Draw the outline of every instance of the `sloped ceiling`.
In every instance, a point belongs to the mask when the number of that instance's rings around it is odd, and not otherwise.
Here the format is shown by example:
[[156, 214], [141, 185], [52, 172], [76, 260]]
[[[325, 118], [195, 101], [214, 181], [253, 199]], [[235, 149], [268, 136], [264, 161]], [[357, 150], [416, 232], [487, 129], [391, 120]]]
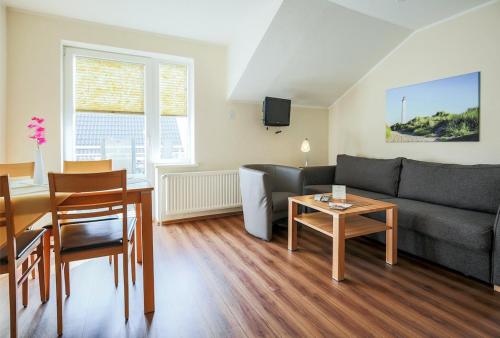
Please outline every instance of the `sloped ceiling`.
[[5, 0], [7, 6], [101, 23], [228, 45], [228, 56], [227, 97], [232, 100], [259, 102], [266, 96], [291, 98], [294, 104], [325, 107], [330, 105], [409, 35], [412, 31], [492, 1], [487, 0], [158, 0]]
[[291, 98], [294, 104], [327, 107], [384, 56], [412, 32], [409, 29], [371, 17], [324, 0], [285, 0], [278, 11], [253, 55], [240, 79], [230, 94], [230, 99], [245, 101], [259, 101], [266, 96]]
[[312, 106], [328, 107], [384, 57], [405, 39], [413, 31], [491, 1], [485, 0], [297, 0], [284, 0], [261, 41], [238, 81], [229, 90], [229, 99], [241, 101], [260, 101], [266, 96], [290, 98], [294, 104]]

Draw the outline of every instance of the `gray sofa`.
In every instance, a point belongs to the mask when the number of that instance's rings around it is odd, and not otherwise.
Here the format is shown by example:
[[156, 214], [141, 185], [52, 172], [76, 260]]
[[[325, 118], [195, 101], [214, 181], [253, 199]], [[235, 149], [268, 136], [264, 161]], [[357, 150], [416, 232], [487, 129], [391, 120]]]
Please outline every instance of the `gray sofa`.
[[[442, 265], [488, 283], [500, 285], [500, 165], [460, 165], [423, 162], [400, 158], [383, 160], [339, 155], [336, 166], [310, 167], [304, 169], [304, 185], [303, 192], [306, 194], [330, 192], [332, 184], [346, 185], [348, 193], [384, 200], [397, 204], [399, 212], [399, 228], [398, 245], [399, 249]], [[385, 213], [372, 213], [368, 216], [384, 222]], [[381, 242], [385, 242], [385, 237], [382, 233], [371, 237]]]
[[251, 234], [259, 238], [269, 241], [272, 237], [272, 223], [287, 216], [288, 206], [288, 197], [302, 194], [303, 180], [303, 173], [301, 169], [286, 166], [265, 164], [243, 165], [239, 170], [245, 229]]

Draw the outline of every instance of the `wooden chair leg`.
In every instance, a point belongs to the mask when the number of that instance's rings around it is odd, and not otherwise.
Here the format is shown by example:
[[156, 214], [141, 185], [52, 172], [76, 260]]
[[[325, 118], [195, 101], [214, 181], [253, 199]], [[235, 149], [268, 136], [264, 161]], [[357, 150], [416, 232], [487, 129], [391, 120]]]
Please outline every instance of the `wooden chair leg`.
[[46, 302], [50, 297], [50, 268], [51, 260], [50, 256], [51, 248], [50, 244], [51, 232], [47, 230], [44, 234], [43, 241], [43, 248], [44, 252], [43, 254], [44, 266], [45, 290], [45, 294]]
[[111, 265], [113, 261], [113, 256], [110, 255], [109, 258], [109, 264]]
[[[34, 264], [36, 257], [33, 253], [31, 256], [30, 254], [30, 266]], [[31, 272], [31, 277], [33, 280], [36, 279], [36, 273], [35, 269], [32, 269]]]
[[17, 337], [17, 270], [15, 267], [15, 263], [11, 263], [9, 266], [9, 292], [10, 314], [10, 330], [11, 338]]
[[118, 287], [119, 280], [119, 276], [118, 265], [119, 264], [118, 259], [118, 255], [114, 255], [113, 259], [114, 263], [114, 277], [115, 287]]
[[62, 265], [60, 260], [61, 259], [56, 257], [56, 262], [55, 266], [56, 274], [56, 292], [57, 314], [57, 332], [59, 336], [62, 335], [63, 331], [62, 305]]
[[68, 262], [67, 261], [64, 265], [64, 271], [65, 287], [65, 291], [66, 297], [69, 297], [71, 293], [70, 280], [70, 263]]
[[38, 245], [37, 252], [37, 256], [41, 258], [38, 263], [37, 269], [38, 267], [39, 281], [39, 285], [41, 302], [44, 303], [47, 301], [47, 298], [45, 282], [46, 282], [45, 276], [45, 272], [44, 259], [45, 261], [44, 252], [44, 240], [42, 239], [40, 244]]
[[123, 255], [123, 276], [124, 282], [123, 280], [124, 286], [124, 306], [125, 320], [128, 321], [129, 315], [129, 293], [128, 272], [128, 244], [126, 244], [126, 250], [124, 250]]
[[131, 268], [132, 282], [134, 286], [136, 282], [136, 256], [135, 237], [135, 231], [132, 236], [132, 246], [131, 259], [130, 266], [131, 264]]
[[[28, 306], [28, 299], [29, 295], [28, 290], [28, 278], [26, 278], [24, 282], [22, 284], [22, 303], [25, 308]], [[22, 264], [22, 274], [24, 275], [27, 270], [28, 272], [29, 263], [29, 259], [26, 259]]]

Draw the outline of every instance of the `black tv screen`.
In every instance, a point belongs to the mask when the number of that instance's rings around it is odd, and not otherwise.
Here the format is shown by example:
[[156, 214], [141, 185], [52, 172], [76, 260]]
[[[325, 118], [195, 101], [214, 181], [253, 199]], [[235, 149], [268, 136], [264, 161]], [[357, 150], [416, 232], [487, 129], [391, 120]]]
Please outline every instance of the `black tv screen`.
[[265, 126], [289, 126], [290, 122], [290, 118], [291, 100], [271, 97], [266, 97], [263, 103], [263, 107], [264, 123]]

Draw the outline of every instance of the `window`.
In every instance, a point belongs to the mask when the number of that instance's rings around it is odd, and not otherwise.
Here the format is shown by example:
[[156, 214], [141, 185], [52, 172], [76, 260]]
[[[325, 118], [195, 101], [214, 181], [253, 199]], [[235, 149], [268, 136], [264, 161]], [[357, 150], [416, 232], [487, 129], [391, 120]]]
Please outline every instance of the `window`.
[[192, 60], [154, 55], [137, 55], [105, 52], [95, 50], [64, 47], [64, 126], [63, 130], [64, 159], [85, 160], [112, 159], [114, 168], [126, 168], [131, 175], [142, 176], [152, 176], [152, 163], [159, 162], [182, 164], [193, 163], [193, 150], [192, 77]]

